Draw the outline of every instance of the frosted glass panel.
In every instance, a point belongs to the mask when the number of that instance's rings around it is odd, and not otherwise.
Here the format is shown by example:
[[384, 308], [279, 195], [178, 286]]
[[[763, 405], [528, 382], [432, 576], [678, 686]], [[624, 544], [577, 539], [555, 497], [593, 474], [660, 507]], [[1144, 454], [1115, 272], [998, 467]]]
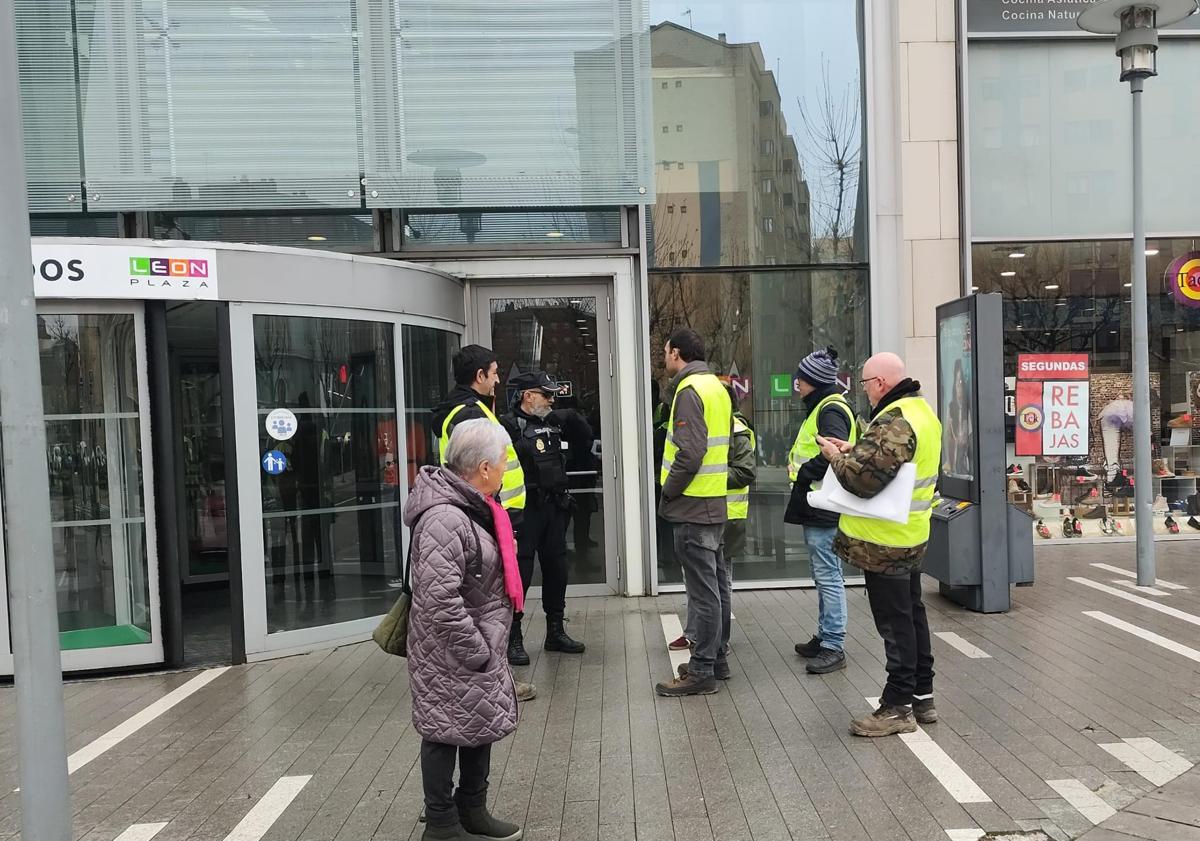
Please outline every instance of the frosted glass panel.
[[337, 206], [360, 206], [353, 2], [296, 3], [289, 0], [242, 0], [236, 4], [206, 0], [99, 0], [79, 5], [82, 106], [90, 209], [162, 207], [202, 209]]
[[[1117, 83], [1119, 65], [1109, 42], [1043, 41], [1035, 43], [972, 43], [969, 56], [970, 164], [972, 235], [979, 238], [1033, 239], [1049, 237], [1131, 235], [1130, 100], [1128, 85]], [[1200, 180], [1200, 161], [1194, 151], [1200, 143], [1200, 117], [1195, 112], [1195, 92], [1200, 89], [1200, 40], [1171, 39], [1164, 39], [1158, 54], [1159, 76], [1146, 81], [1144, 98], [1147, 216], [1148, 231], [1160, 234], [1195, 231], [1197, 222], [1190, 187]]]
[[653, 198], [648, 130], [649, 41], [643, 0], [526, 0], [500, 3], [481, 0], [439, 0], [420, 2], [360, 0], [371, 34], [364, 63], [372, 72], [365, 80], [368, 205], [373, 207], [546, 206], [639, 203]]
[[25, 154], [30, 212], [82, 211], [81, 182], [75, 83], [70, 0], [16, 0], [15, 13]]

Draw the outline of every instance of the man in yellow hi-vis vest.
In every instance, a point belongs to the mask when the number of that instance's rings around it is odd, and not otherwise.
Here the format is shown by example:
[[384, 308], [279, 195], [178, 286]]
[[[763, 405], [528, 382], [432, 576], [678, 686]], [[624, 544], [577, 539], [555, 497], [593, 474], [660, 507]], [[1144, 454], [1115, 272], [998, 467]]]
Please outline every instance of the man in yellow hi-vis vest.
[[903, 464], [913, 462], [917, 473], [906, 523], [842, 514], [833, 550], [845, 561], [864, 570], [869, 601], [876, 626], [885, 644], [887, 679], [877, 710], [851, 723], [851, 732], [864, 737], [914, 732], [919, 724], [938, 720], [933, 701], [933, 659], [928, 624], [922, 598], [920, 566], [928, 543], [933, 498], [941, 461], [942, 427], [935, 413], [920, 393], [920, 384], [906, 376], [904, 362], [893, 353], [873, 355], [863, 367], [861, 383], [872, 407], [872, 418], [857, 444], [822, 437], [817, 440], [843, 488], [862, 498], [873, 497], [894, 480]]
[[841, 561], [832, 550], [838, 523], [838, 514], [809, 506], [806, 495], [820, 483], [829, 465], [817, 442], [817, 436], [856, 442], [854, 413], [837, 382], [838, 367], [836, 350], [827, 348], [811, 352], [799, 364], [793, 384], [808, 412], [788, 456], [788, 475], [793, 484], [784, 519], [787, 523], [802, 526], [810, 561], [810, 570], [818, 595], [818, 629], [809, 642], [795, 644], [796, 653], [807, 659], [806, 671], [811, 674], [823, 674], [845, 668], [844, 642], [847, 622], [847, 606]]
[[657, 694], [669, 697], [716, 693], [718, 677], [728, 677], [727, 646], [730, 632], [731, 592], [723, 551], [724, 531], [727, 519], [727, 477], [733, 407], [724, 386], [706, 365], [704, 341], [693, 329], [681, 328], [673, 332], [664, 346], [665, 369], [672, 378], [669, 387], [670, 410], [660, 474], [661, 484], [660, 517], [672, 524], [675, 556], [683, 568], [689, 615], [694, 621], [696, 644], [690, 661], [678, 677], [655, 686]]

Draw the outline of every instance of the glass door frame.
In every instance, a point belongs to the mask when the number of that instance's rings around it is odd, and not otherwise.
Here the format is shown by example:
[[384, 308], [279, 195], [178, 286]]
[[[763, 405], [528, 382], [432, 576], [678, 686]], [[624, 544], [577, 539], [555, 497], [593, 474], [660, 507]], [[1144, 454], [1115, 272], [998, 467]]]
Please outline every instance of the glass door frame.
[[[493, 348], [489, 301], [496, 298], [552, 298], [595, 297], [597, 306], [597, 362], [601, 395], [600, 403], [602, 439], [608, 445], [601, 447], [600, 493], [603, 499], [616, 501], [620, 499], [616, 450], [619, 445], [613, 364], [615, 364], [612, 312], [613, 280], [600, 277], [565, 277], [542, 280], [515, 279], [508, 280], [498, 279], [472, 284], [470, 312], [474, 319], [474, 340]], [[603, 507], [605, 548], [605, 583], [568, 584], [567, 597], [617, 595], [620, 591], [620, 571], [619, 556], [624, 553], [617, 526], [618, 514], [616, 504]], [[530, 589], [530, 598], [540, 598], [540, 586]]]
[[[327, 647], [331, 644], [351, 643], [368, 639], [382, 616], [367, 617], [344, 622], [269, 633], [267, 612], [266, 551], [262, 530], [263, 501], [261, 480], [258, 397], [255, 365], [243, 364], [233, 369], [233, 407], [236, 431], [236, 463], [227, 469], [227, 481], [237, 482], [239, 504], [241, 573], [246, 659], [250, 662]], [[406, 407], [404, 388], [403, 325], [431, 327], [463, 337], [463, 325], [451, 321], [390, 311], [322, 306], [230, 302], [229, 307], [231, 358], [254, 361], [254, 316], [275, 316], [350, 320], [392, 325], [394, 378], [397, 429], [405, 429]], [[407, 470], [398, 471], [401, 500], [407, 500], [409, 489]], [[398, 551], [406, 553], [409, 537], [407, 526], [401, 526], [402, 544]], [[400, 448], [407, 459], [407, 439]]]
[[135, 359], [138, 382], [139, 441], [141, 449], [142, 504], [145, 529], [145, 545], [151, 629], [151, 641], [146, 643], [62, 651], [62, 671], [98, 670], [161, 663], [164, 657], [155, 485], [155, 460], [151, 432], [151, 408], [144, 305], [140, 302], [61, 301], [38, 301], [37, 315], [133, 315], [135, 331]]

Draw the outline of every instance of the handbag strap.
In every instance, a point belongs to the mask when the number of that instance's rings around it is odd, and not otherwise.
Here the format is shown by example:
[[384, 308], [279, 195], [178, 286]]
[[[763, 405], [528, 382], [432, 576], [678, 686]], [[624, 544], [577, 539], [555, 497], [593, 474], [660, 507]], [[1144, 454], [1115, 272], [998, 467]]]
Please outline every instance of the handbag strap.
[[[402, 575], [402, 592], [412, 595], [410, 583], [411, 557], [417, 528], [424, 514], [412, 524]], [[480, 542], [474, 528], [469, 529], [474, 545], [474, 549], [468, 561], [468, 573], [476, 579], [480, 579], [482, 575], [482, 551]], [[490, 526], [479, 512], [472, 510], [466, 510], [465, 512], [472, 524], [488, 530]]]

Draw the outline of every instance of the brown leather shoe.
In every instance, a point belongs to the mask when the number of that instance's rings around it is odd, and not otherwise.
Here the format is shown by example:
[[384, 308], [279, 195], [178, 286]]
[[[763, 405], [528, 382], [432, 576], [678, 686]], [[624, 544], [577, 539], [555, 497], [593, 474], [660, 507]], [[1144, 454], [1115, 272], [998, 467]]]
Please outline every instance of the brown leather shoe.
[[870, 715], [851, 721], [850, 730], [854, 735], [866, 737], [882, 737], [891, 735], [916, 732], [918, 727], [913, 715], [911, 708], [893, 706], [882, 704]]
[[695, 675], [689, 674], [684, 677], [678, 677], [668, 682], [656, 684], [655, 690], [658, 695], [665, 697], [681, 697], [695, 695], [716, 694], [719, 690], [716, 678], [712, 676], [702, 677]]

